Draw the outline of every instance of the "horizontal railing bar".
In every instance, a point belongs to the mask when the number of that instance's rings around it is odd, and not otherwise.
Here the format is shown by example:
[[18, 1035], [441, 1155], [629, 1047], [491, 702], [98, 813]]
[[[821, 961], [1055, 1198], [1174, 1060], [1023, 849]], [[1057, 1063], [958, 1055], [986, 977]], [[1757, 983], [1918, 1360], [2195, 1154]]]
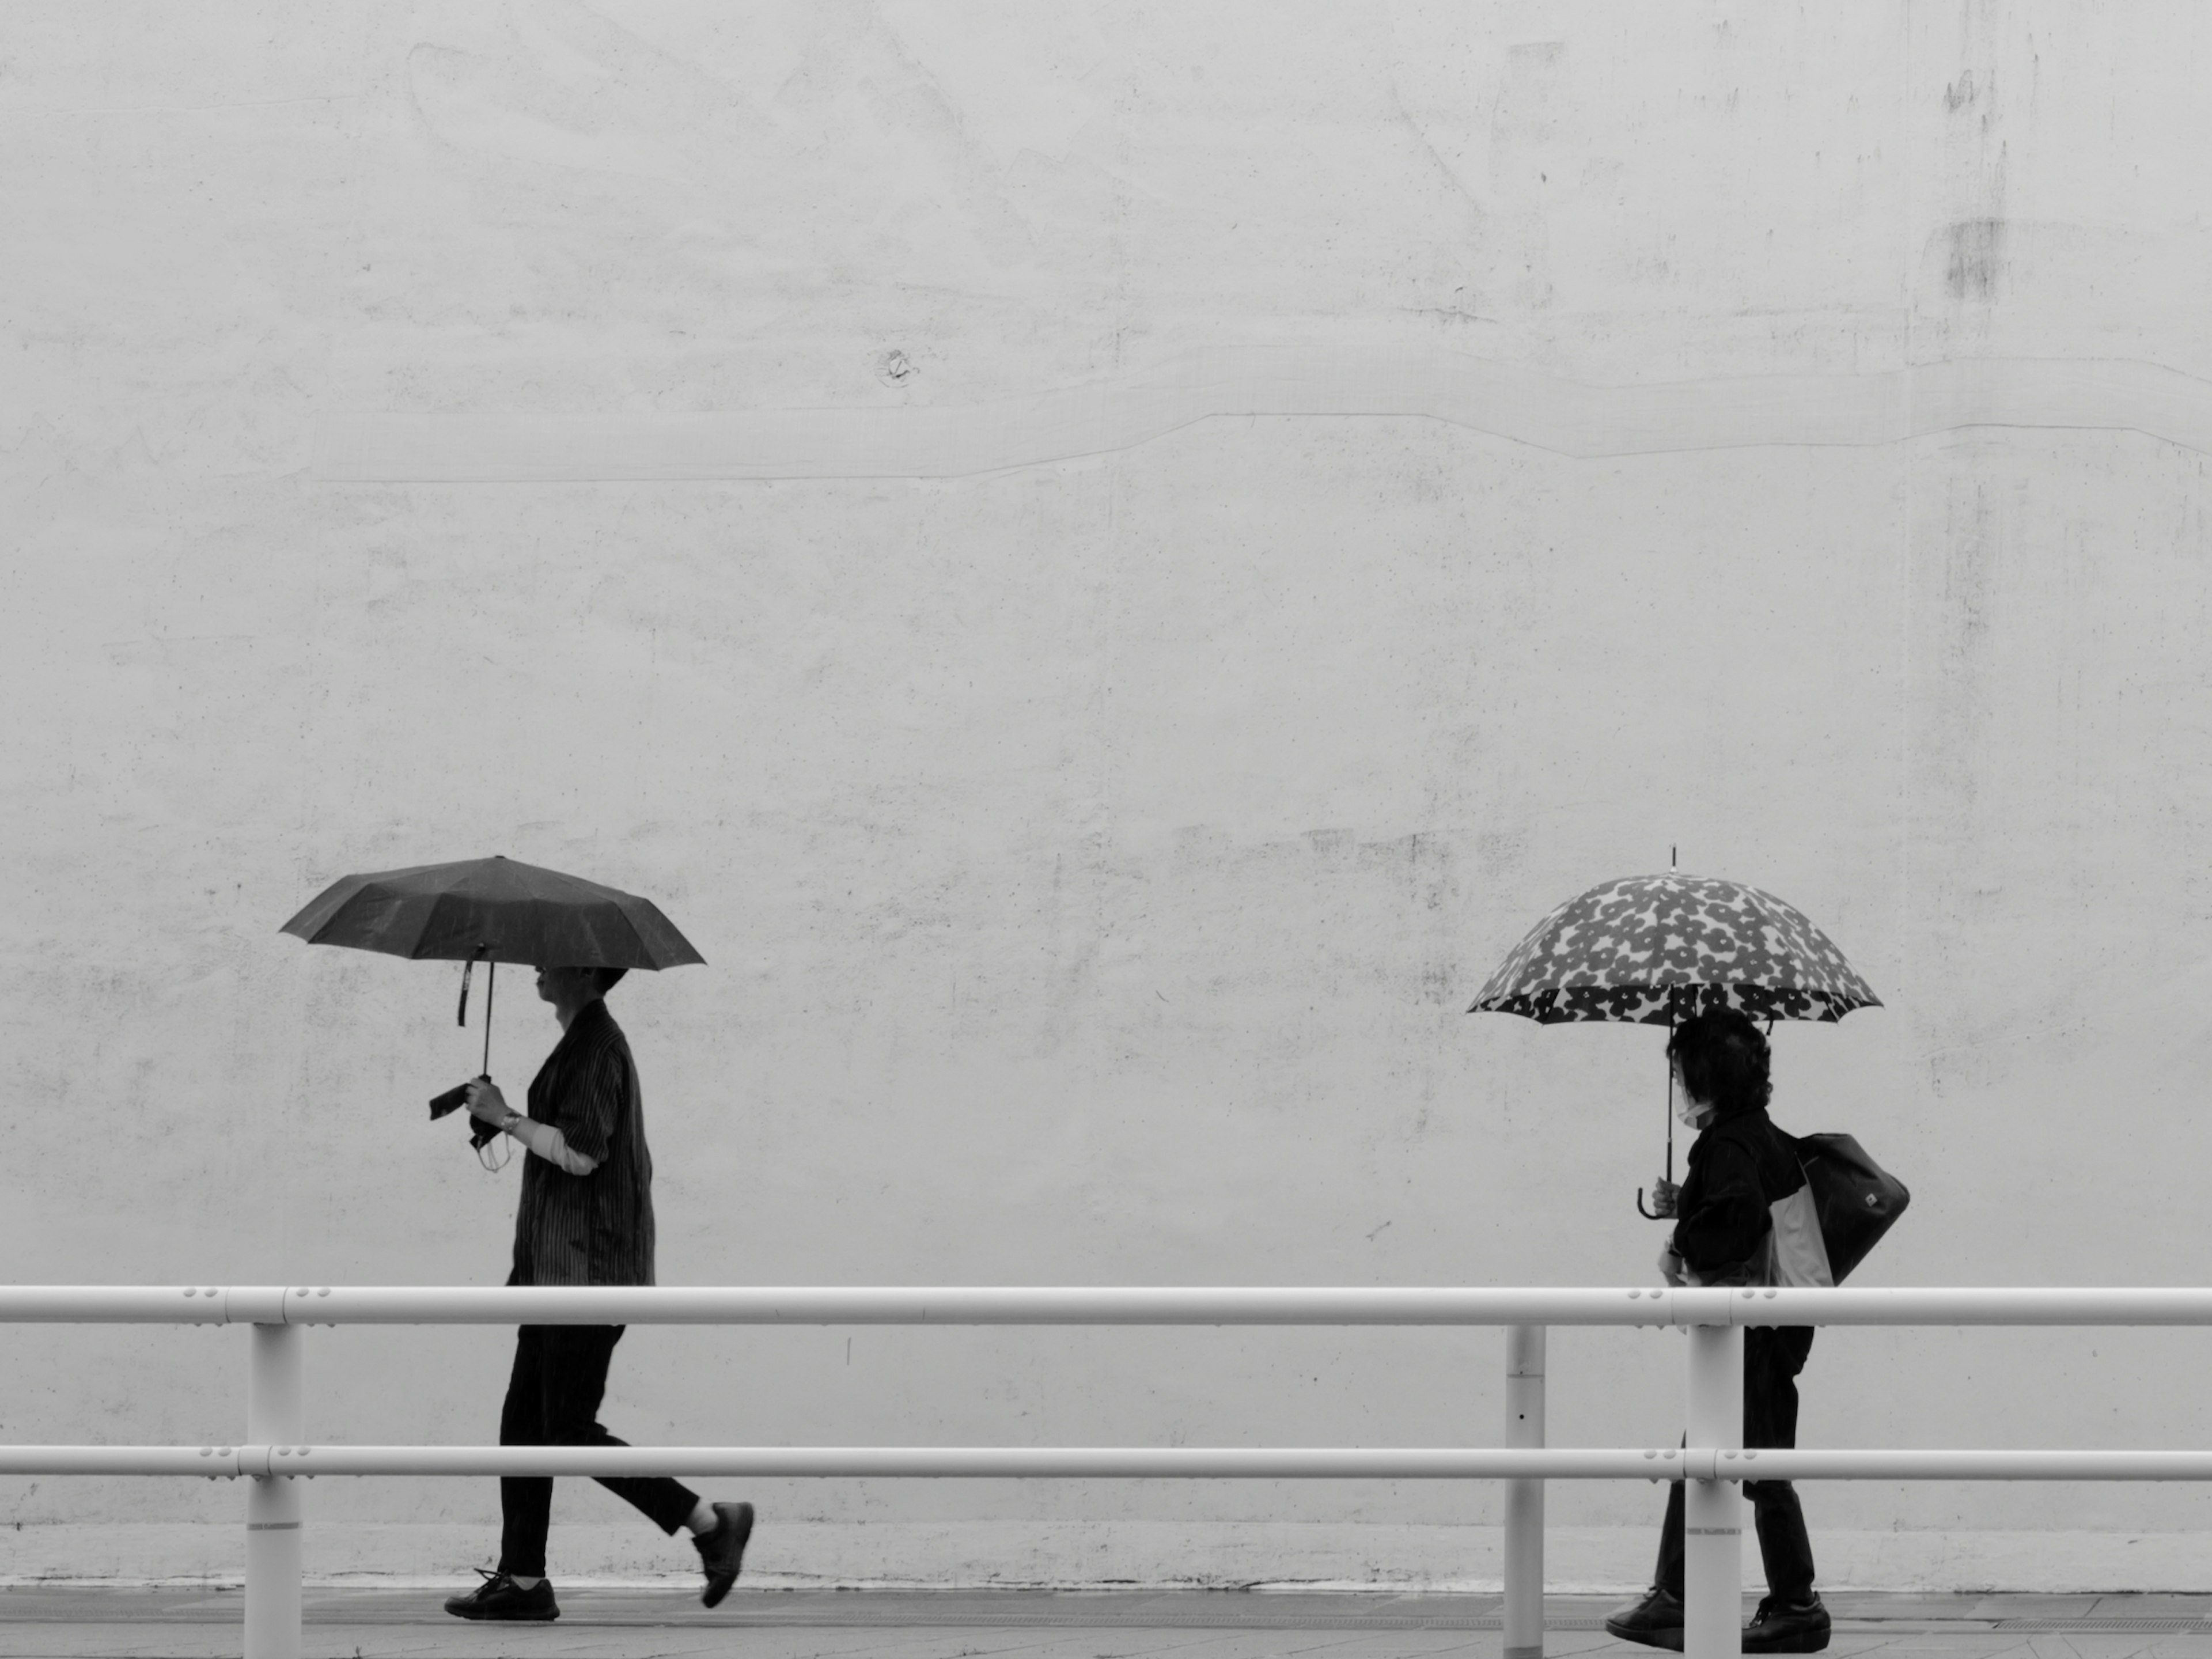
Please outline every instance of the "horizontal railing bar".
[[222, 1289], [206, 1287], [92, 1285], [0, 1285], [0, 1322], [20, 1323], [58, 1322], [211, 1324], [228, 1323]]
[[1962, 1480], [2212, 1480], [2212, 1450], [1892, 1449], [1716, 1451], [1711, 1449], [1652, 1449], [887, 1447], [223, 1446], [0, 1446], [0, 1475], [623, 1476], [746, 1476], [916, 1478], [1369, 1479], [1644, 1479]]
[[1879, 1450], [1771, 1450], [1722, 1457], [1723, 1478], [1751, 1480], [2014, 1480], [2101, 1481], [2212, 1480], [2212, 1450], [2155, 1450], [1913, 1449]]
[[1747, 1325], [2027, 1326], [2212, 1326], [2212, 1287], [1886, 1287], [1882, 1288], [1785, 1288], [1735, 1291], [1730, 1322]]
[[1054, 1287], [547, 1287], [83, 1286], [0, 1286], [0, 1322], [106, 1323], [952, 1325], [1681, 1326], [1695, 1325], [2212, 1325], [2212, 1288], [1851, 1288]]
[[124, 1447], [0, 1446], [0, 1476], [27, 1474], [530, 1475], [713, 1475], [945, 1478], [1499, 1479], [1522, 1478], [1658, 1479], [1680, 1469], [1682, 1450], [1300, 1448], [865, 1447], [315, 1446]]
[[230, 1476], [246, 1472], [240, 1468], [239, 1449], [130, 1445], [0, 1445], [0, 1475]]
[[1352, 1287], [143, 1287], [0, 1286], [0, 1322], [233, 1322], [475, 1324], [887, 1324], [1499, 1325], [1533, 1322], [1662, 1325], [1670, 1322], [1662, 1291], [1485, 1289]]

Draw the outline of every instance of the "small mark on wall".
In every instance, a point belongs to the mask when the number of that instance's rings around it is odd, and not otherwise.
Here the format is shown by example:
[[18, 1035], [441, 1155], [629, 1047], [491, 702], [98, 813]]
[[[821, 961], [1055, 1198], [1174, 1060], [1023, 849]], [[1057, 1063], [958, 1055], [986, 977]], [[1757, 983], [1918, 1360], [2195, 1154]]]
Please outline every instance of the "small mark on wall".
[[897, 386], [908, 384], [918, 373], [918, 368], [902, 349], [893, 349], [880, 354], [875, 361], [875, 371], [878, 379], [889, 386]]
[[1946, 272], [1947, 287], [1953, 298], [1989, 301], [1995, 297], [2006, 236], [2006, 221], [1995, 217], [1968, 219], [1952, 223], [1946, 232], [1949, 243]]

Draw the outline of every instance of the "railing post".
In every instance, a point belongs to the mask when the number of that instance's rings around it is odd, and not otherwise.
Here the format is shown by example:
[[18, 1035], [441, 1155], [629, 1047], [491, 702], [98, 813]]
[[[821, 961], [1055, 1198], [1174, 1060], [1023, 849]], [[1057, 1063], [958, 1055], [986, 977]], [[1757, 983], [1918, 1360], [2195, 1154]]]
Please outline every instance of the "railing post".
[[[272, 1474], [248, 1479], [243, 1659], [300, 1659], [301, 1638], [301, 1500], [299, 1477]], [[257, 1322], [252, 1325], [246, 1444], [253, 1447], [295, 1446], [305, 1439], [301, 1327]]]
[[[1516, 1478], [1506, 1481], [1504, 1528], [1503, 1659], [1541, 1659], [1544, 1650], [1544, 1480]], [[1509, 1448], [1541, 1448], [1546, 1444], [1545, 1395], [1547, 1328], [1541, 1325], [1508, 1327], [1505, 1443]]]
[[1688, 1328], [1686, 1466], [1713, 1468], [1716, 1479], [1685, 1480], [1685, 1659], [1737, 1659], [1741, 1653], [1741, 1498], [1740, 1483], [1719, 1478], [1713, 1455], [1741, 1449], [1742, 1427], [1743, 1328], [1731, 1325], [1692, 1325]]

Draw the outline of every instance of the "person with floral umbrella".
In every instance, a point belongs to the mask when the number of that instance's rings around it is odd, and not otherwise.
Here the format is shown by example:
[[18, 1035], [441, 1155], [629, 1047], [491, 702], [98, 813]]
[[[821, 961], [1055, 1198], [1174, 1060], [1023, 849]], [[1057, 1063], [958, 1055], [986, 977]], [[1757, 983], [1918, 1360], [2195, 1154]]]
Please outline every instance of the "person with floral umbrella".
[[[1817, 1208], [1793, 1139], [1770, 1121], [1771, 1053], [1756, 1018], [1833, 1018], [1878, 1000], [1831, 942], [1797, 911], [1770, 895], [1735, 884], [1672, 874], [1607, 883], [1563, 904], [1538, 925], [1486, 986], [1470, 1011], [1512, 1012], [1547, 1023], [1607, 1021], [1667, 1024], [1670, 1109], [1667, 1174], [1656, 1185], [1655, 1214], [1676, 1219], [1658, 1264], [1669, 1284], [1832, 1285]], [[1746, 1481], [1770, 1591], [1741, 1638], [1744, 1653], [1816, 1652], [1828, 1645], [1831, 1619], [1814, 1589], [1815, 1566], [1798, 1498], [1787, 1481]], [[1743, 1443], [1747, 1448], [1794, 1447], [1798, 1404], [1796, 1382], [1812, 1347], [1811, 1327], [1746, 1329]], [[1678, 1482], [1671, 1486], [1651, 1588], [1605, 1621], [1616, 1638], [1680, 1651], [1684, 1631], [1685, 1495]], [[1680, 1188], [1673, 1182], [1672, 1127], [1675, 1117], [1698, 1132]]]
[[[1826, 935], [1797, 909], [1771, 895], [1740, 883], [1670, 873], [1605, 882], [1559, 905], [1534, 927], [1486, 983], [1468, 1011], [1512, 1012], [1545, 1023], [1630, 1023], [1669, 1026], [1705, 1008], [1734, 1007], [1754, 1020], [1837, 1021], [1856, 1008], [1881, 1006], [1879, 999]], [[1662, 1200], [1672, 1184], [1674, 1109], [1669, 1070], [1666, 1173], [1658, 1187]]]

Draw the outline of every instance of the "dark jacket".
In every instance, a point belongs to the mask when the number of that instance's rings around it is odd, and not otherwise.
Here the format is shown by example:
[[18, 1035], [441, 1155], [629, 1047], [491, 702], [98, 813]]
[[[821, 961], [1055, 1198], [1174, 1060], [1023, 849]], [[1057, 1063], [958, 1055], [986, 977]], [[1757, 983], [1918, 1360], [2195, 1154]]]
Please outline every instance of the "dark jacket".
[[645, 1137], [640, 1085], [626, 1039], [601, 1000], [593, 1000], [577, 1013], [528, 1090], [528, 1116], [559, 1127], [570, 1150], [598, 1161], [592, 1173], [579, 1177], [535, 1155], [526, 1156], [510, 1285], [646, 1285], [654, 1283], [654, 1222], [650, 1195], [652, 1164]]
[[1833, 1283], [1811, 1196], [1792, 1137], [1774, 1126], [1763, 1109], [1716, 1120], [1700, 1133], [1687, 1153], [1687, 1170], [1680, 1190], [1673, 1244], [1696, 1284], [1828, 1285]]

